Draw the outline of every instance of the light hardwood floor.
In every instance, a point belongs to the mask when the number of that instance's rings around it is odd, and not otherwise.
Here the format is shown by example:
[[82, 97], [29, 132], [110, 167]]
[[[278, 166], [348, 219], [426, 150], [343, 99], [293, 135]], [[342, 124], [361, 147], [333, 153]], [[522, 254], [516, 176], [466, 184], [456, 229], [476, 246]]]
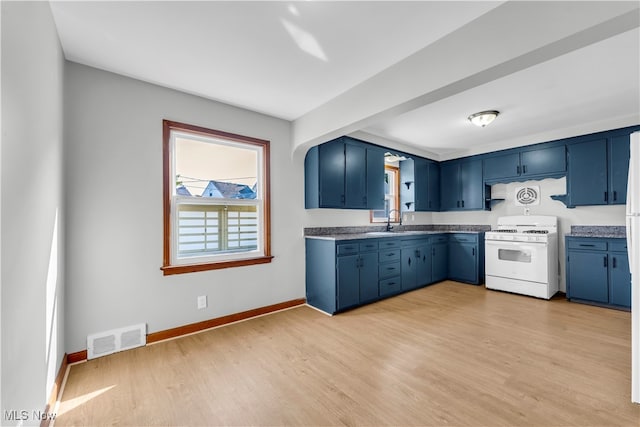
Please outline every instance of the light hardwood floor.
[[578, 426], [640, 425], [640, 406], [630, 403], [630, 313], [565, 302], [561, 297], [548, 301], [493, 291], [454, 282], [445, 282], [330, 317], [305, 306], [71, 366], [55, 425], [367, 425]]

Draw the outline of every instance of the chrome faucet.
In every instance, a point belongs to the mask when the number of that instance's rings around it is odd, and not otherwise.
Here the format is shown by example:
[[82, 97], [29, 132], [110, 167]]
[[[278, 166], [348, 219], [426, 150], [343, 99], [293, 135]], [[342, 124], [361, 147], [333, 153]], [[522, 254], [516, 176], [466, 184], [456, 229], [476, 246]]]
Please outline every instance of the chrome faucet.
[[399, 210], [395, 209], [391, 209], [388, 213], [388, 219], [386, 227], [386, 231], [388, 232], [392, 231], [394, 227], [390, 224], [391, 213], [395, 211], [396, 212], [399, 214], [400, 214], [399, 219], [399, 225], [402, 226], [402, 218], [401, 213]]

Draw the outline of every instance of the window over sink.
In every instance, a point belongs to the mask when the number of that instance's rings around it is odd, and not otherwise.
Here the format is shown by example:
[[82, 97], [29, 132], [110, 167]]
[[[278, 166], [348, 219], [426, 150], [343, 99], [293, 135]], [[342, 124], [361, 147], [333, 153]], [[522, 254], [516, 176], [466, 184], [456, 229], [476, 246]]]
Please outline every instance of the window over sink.
[[400, 184], [399, 167], [386, 164], [384, 177], [385, 183], [385, 209], [376, 210], [372, 210], [370, 216], [370, 223], [386, 223], [389, 217], [389, 212], [391, 212], [390, 222], [395, 223], [399, 222], [400, 216], [400, 202], [399, 198], [400, 192]]

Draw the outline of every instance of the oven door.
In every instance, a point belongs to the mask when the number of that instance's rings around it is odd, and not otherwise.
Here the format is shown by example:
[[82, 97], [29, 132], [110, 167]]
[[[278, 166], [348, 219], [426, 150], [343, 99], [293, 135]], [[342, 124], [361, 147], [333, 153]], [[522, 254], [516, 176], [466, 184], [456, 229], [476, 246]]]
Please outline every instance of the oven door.
[[547, 283], [548, 277], [547, 243], [510, 242], [485, 240], [485, 271], [486, 275], [543, 283]]

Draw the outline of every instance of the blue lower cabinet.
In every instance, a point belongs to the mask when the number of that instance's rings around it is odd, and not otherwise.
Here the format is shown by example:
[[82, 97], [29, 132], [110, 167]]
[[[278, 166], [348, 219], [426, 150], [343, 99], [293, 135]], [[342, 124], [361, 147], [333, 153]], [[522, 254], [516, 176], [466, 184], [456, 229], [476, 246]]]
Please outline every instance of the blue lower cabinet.
[[401, 291], [401, 281], [399, 276], [393, 277], [388, 279], [380, 280], [379, 285], [379, 295], [382, 297], [390, 296], [396, 294]]
[[340, 310], [358, 305], [360, 304], [359, 287], [359, 278], [360, 274], [359, 267], [360, 256], [356, 255], [340, 256], [337, 259], [336, 269], [337, 273], [337, 309]]
[[448, 238], [444, 236], [442, 241], [434, 241], [431, 246], [432, 266], [432, 271], [431, 282], [438, 282], [447, 279], [448, 275]]
[[591, 252], [581, 251], [570, 251], [569, 256], [570, 261], [567, 265], [567, 270], [571, 283], [571, 287], [568, 297], [571, 299], [578, 299], [604, 303], [608, 303], [608, 257], [606, 251]]
[[571, 301], [586, 303], [620, 309], [630, 309], [631, 301], [631, 278], [627, 256], [626, 239], [590, 238], [567, 236], [565, 241], [567, 250], [566, 259], [566, 272], [567, 298]]
[[360, 254], [359, 281], [360, 304], [377, 300], [379, 296], [378, 287], [379, 273], [378, 256], [378, 252], [362, 253]]
[[456, 233], [449, 236], [448, 253], [448, 277], [452, 280], [473, 284], [480, 284], [484, 282], [484, 240], [482, 234], [468, 233]]
[[610, 253], [610, 265], [611, 263], [609, 282], [609, 303], [616, 306], [629, 307], [631, 306], [631, 277], [627, 253]]
[[[478, 264], [480, 259], [484, 263], [480, 250], [483, 243], [482, 233], [456, 233], [450, 238], [448, 234], [436, 234], [426, 237], [409, 238], [400, 236], [352, 240], [337, 240], [309, 238], [305, 239], [306, 263], [306, 298], [309, 305], [332, 314], [450, 278], [470, 283], [484, 279], [483, 267]], [[463, 259], [458, 253], [458, 247], [470, 248], [471, 258], [455, 269], [449, 261], [451, 257]], [[466, 272], [460, 277], [460, 271]]]
[[404, 291], [415, 289], [431, 283], [431, 247], [429, 239], [423, 239], [407, 240], [402, 241], [401, 258], [401, 275], [402, 279], [401, 288]]

